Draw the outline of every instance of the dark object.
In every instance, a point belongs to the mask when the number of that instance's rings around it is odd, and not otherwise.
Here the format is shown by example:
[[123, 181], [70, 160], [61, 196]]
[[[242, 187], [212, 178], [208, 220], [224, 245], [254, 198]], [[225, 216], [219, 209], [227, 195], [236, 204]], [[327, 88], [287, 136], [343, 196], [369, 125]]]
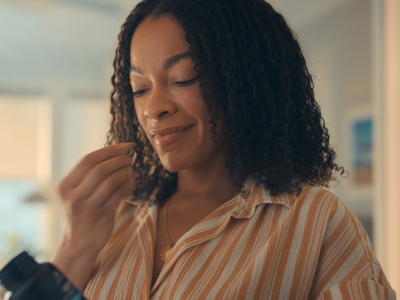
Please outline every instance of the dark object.
[[45, 263], [39, 264], [25, 251], [24, 251], [11, 260], [0, 272], [0, 283], [7, 290], [13, 293], [9, 300], [85, 300], [83, 296], [65, 277], [57, 268], [50, 263]]

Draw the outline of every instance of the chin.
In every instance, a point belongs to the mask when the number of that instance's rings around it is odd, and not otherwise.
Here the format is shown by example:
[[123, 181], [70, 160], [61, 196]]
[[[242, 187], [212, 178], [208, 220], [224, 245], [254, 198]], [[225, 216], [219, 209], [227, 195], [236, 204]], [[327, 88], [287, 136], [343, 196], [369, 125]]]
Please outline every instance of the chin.
[[167, 158], [160, 158], [161, 163], [165, 169], [166, 169], [171, 172], [178, 172], [187, 168], [188, 168], [187, 162], [186, 164], [185, 161], [180, 158], [175, 158], [169, 157]]

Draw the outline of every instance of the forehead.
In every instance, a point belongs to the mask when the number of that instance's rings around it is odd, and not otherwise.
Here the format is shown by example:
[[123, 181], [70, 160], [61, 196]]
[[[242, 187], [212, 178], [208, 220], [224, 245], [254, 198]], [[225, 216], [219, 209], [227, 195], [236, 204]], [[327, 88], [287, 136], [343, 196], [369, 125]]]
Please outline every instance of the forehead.
[[148, 17], [140, 23], [133, 35], [130, 50], [131, 64], [137, 65], [151, 61], [162, 61], [174, 55], [185, 52], [190, 50], [190, 47], [185, 38], [186, 33], [179, 22], [173, 16], [167, 15], [163, 15], [155, 19], [152, 17]]

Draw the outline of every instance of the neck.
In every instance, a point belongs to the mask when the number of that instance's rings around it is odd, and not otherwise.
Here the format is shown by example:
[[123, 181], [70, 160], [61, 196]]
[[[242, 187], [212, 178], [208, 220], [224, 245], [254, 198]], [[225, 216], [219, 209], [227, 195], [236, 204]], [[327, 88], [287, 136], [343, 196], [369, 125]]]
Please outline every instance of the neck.
[[203, 205], [214, 205], [219, 206], [228, 201], [238, 194], [237, 188], [228, 177], [229, 173], [224, 164], [224, 160], [218, 160], [223, 163], [211, 166], [205, 166], [195, 169], [183, 170], [178, 172], [178, 183], [176, 195], [182, 205], [192, 205], [200, 200]]

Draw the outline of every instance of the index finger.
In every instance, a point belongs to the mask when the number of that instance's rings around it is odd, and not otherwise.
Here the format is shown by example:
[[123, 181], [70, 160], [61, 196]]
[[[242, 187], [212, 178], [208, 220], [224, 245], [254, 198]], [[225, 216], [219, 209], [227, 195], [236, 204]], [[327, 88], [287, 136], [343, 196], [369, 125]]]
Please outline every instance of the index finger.
[[116, 144], [105, 147], [90, 153], [83, 158], [78, 164], [64, 179], [60, 185], [60, 191], [72, 189], [72, 188], [76, 187], [88, 171], [94, 166], [100, 163], [110, 159], [114, 157], [126, 154], [127, 156], [132, 147], [133, 147], [134, 143], [119, 143], [121, 144]]

